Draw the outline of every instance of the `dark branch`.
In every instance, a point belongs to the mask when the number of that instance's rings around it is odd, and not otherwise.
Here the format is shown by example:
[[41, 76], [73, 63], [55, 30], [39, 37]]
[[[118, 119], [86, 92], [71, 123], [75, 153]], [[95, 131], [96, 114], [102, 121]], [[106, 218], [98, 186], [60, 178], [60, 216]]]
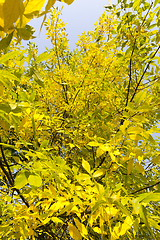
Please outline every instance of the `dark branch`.
[[126, 105], [125, 106], [129, 105], [128, 104], [129, 96], [130, 88], [132, 80], [132, 57], [134, 52], [134, 48], [136, 41], [137, 40], [135, 40], [132, 51], [130, 59], [129, 72], [129, 78], [128, 89], [127, 94]]
[[134, 194], [141, 191], [151, 188], [159, 184], [160, 184], [160, 181], [158, 181], [158, 182], [154, 184], [143, 188], [131, 193], [132, 194]]
[[160, 48], [160, 46], [159, 46], [153, 55], [151, 59], [148, 63], [139, 81], [140, 82], [138, 82], [133, 95], [130, 101], [131, 102], [132, 102], [135, 96], [137, 91], [140, 84], [143, 79], [144, 76], [152, 61], [152, 60], [155, 56], [159, 50]]

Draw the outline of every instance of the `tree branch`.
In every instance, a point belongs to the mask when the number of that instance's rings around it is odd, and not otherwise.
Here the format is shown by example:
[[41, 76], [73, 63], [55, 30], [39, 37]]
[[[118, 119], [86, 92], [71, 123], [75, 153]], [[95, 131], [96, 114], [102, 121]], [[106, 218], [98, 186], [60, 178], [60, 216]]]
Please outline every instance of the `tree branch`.
[[134, 52], [134, 48], [136, 41], [135, 39], [134, 43], [131, 55], [130, 59], [129, 72], [129, 80], [128, 87], [127, 96], [125, 108], [127, 106], [129, 98], [130, 87], [132, 80], [132, 57]]
[[143, 79], [144, 76], [152, 61], [152, 60], [155, 56], [159, 50], [160, 48], [160, 44], [157, 49], [153, 55], [151, 59], [148, 63], [139, 81], [140, 82], [138, 82], [133, 95], [130, 101], [131, 102], [132, 102], [135, 96], [137, 91], [140, 84]]
[[160, 181], [158, 181], [158, 182], [154, 184], [143, 188], [131, 193], [132, 194], [134, 194], [141, 191], [151, 188], [159, 184], [160, 184]]
[[8, 176], [7, 179], [9, 176], [10, 180], [10, 183], [13, 187], [14, 183], [14, 179], [12, 175], [12, 173], [9, 166], [4, 153], [1, 143], [1, 136], [0, 139], [0, 147], [2, 156], [5, 164], [8, 170], [9, 174], [7, 172]]
[[148, 16], [149, 13], [151, 9], [152, 8], [153, 2], [152, 2], [149, 9], [148, 10], [148, 11], [144, 17], [144, 18], [142, 22], [141, 26], [143, 26], [147, 16]]

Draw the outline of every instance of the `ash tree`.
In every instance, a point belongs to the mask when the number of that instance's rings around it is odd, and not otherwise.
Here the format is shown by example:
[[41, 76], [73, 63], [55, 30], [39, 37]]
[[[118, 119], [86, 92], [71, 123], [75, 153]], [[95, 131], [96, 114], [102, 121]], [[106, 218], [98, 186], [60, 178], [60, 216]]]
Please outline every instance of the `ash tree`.
[[[128, 2], [120, 1], [115, 5], [106, 6], [105, 11], [95, 24], [95, 30], [80, 35], [75, 50], [70, 51], [66, 30], [66, 24], [61, 19], [61, 10], [52, 8], [49, 17], [45, 16], [44, 23], [46, 30], [46, 37], [52, 42], [52, 48], [38, 55], [38, 48], [32, 43], [28, 42], [28, 49], [24, 49], [21, 44], [17, 44], [17, 34], [12, 38], [9, 43], [1, 48], [0, 65], [0, 197], [0, 235], [2, 240], [25, 239], [61, 239], [88, 240], [108, 239], [112, 240], [121, 239], [159, 239], [160, 231], [160, 213], [159, 209], [160, 195], [160, 158], [159, 151], [160, 87], [159, 65], [160, 59], [159, 53], [160, 45], [160, 21], [159, 17], [160, 9], [159, 1], [151, 2], [137, 0]], [[4, 43], [3, 38], [0, 43]]]

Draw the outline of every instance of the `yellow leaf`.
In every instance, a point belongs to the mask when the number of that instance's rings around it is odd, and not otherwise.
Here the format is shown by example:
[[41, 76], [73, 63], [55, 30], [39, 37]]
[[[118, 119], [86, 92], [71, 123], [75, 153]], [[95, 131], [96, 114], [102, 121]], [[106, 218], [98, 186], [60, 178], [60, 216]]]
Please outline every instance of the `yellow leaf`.
[[48, 0], [48, 1], [45, 8], [45, 12], [46, 12], [41, 25], [39, 33], [40, 33], [44, 23], [46, 19], [47, 14], [46, 16], [46, 14], [51, 7], [53, 6], [56, 1], [57, 0]]
[[42, 184], [42, 180], [40, 176], [39, 175], [31, 174], [28, 179], [28, 181], [31, 186], [40, 187]]
[[67, 3], [69, 5], [75, 0], [58, 0], [61, 2]]
[[124, 135], [125, 133], [125, 131], [128, 126], [130, 122], [126, 120], [125, 120], [123, 124], [123, 125], [120, 126], [120, 130], [121, 130]]
[[111, 6], [112, 4], [111, 0], [108, 0], [110, 4]]
[[116, 208], [112, 207], [108, 207], [106, 208], [105, 209], [105, 210], [108, 215], [115, 216], [117, 214], [118, 210]]
[[54, 187], [52, 186], [54, 185], [49, 184], [49, 188], [52, 194], [55, 195], [56, 195], [56, 191]]
[[56, 1], [57, 0], [48, 0], [47, 5], [46, 3], [45, 11], [47, 11], [53, 6]]
[[88, 180], [89, 182], [90, 176], [87, 174], [79, 173], [81, 174], [77, 175], [77, 180], [80, 181], [84, 181]]
[[139, 6], [141, 1], [139, 0], [135, 1], [134, 0], [133, 9], [135, 9]]
[[92, 147], [96, 147], [100, 145], [98, 142], [89, 142], [88, 145]]
[[96, 227], [93, 228], [93, 229], [96, 233], [101, 234], [102, 234], [102, 232], [100, 228]]
[[141, 91], [138, 93], [137, 94], [134, 99], [135, 103], [138, 104], [142, 102], [145, 98], [147, 93], [147, 89], [143, 91]]
[[128, 168], [127, 166], [128, 174], [129, 175], [130, 174], [133, 168], [134, 164], [133, 160], [131, 158], [128, 163]]
[[4, 20], [3, 9], [3, 5], [0, 4], [0, 25], [3, 29], [4, 25]]
[[100, 143], [99, 148], [101, 148], [104, 152], [112, 150], [111, 149], [111, 147], [107, 144], [101, 144]]
[[141, 165], [137, 162], [135, 162], [135, 165], [138, 171], [143, 174], [145, 173], [143, 166]]
[[75, 240], [81, 240], [82, 238], [82, 237], [78, 229], [73, 225], [69, 223], [68, 226], [69, 226], [68, 230], [71, 237], [72, 238]]
[[104, 150], [99, 147], [96, 152], [96, 156], [99, 157], [105, 153], [107, 151]]
[[36, 11], [40, 11], [44, 5], [45, 4], [45, 0], [28, 0], [30, 1], [26, 0], [24, 3], [25, 9], [24, 14], [30, 13]]
[[95, 178], [100, 176], [104, 174], [105, 172], [105, 170], [104, 169], [101, 169], [97, 170], [97, 171], [93, 173], [93, 177]]
[[153, 157], [152, 161], [154, 162], [152, 163], [156, 163], [154, 164], [160, 163], [160, 155], [159, 155], [155, 157]]
[[121, 230], [119, 234], [120, 235], [124, 235], [131, 227], [133, 223], [132, 219], [128, 216], [127, 216], [123, 224], [122, 225]]
[[3, 94], [3, 85], [0, 85], [0, 96], [4, 95]]
[[[23, 0], [6, 0], [4, 4], [3, 3], [3, 8], [4, 22], [4, 26], [5, 30], [13, 28], [13, 22], [14, 24], [20, 15], [20, 2]], [[23, 5], [23, 2], [22, 3]]]
[[109, 154], [113, 162], [114, 161], [115, 163], [116, 159], [113, 153], [110, 152]]
[[88, 232], [84, 224], [81, 223], [77, 220], [79, 219], [74, 218], [75, 223], [77, 227], [81, 234], [86, 235], [88, 234]]
[[25, 172], [21, 172], [16, 176], [15, 181], [15, 187], [19, 189], [25, 186], [28, 182]]
[[135, 134], [138, 134], [144, 131], [143, 128], [137, 126], [135, 127], [129, 127], [127, 131], [127, 132], [133, 134], [131, 133]]
[[60, 219], [56, 217], [53, 217], [51, 218], [54, 223], [59, 224], [57, 223], [62, 223], [64, 222]]
[[90, 173], [90, 166], [88, 162], [83, 159], [82, 161], [82, 165], [85, 170], [89, 173]]

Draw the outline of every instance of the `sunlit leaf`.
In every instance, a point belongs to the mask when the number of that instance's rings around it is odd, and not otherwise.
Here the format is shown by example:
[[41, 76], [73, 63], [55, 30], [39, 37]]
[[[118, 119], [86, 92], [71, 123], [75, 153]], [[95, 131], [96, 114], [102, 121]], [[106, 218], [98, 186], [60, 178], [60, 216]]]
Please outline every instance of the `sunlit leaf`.
[[95, 178], [101, 176], [105, 173], [105, 170], [103, 169], [98, 169], [97, 171], [93, 173], [93, 177]]
[[36, 187], [40, 187], [42, 184], [42, 180], [40, 176], [39, 175], [31, 174], [30, 174], [28, 179], [28, 183], [32, 186]]
[[8, 60], [10, 60], [15, 57], [19, 55], [20, 51], [15, 51], [17, 52], [12, 51], [14, 52], [10, 52], [6, 54], [1, 56], [0, 59], [0, 64], [4, 63]]
[[35, 62], [41, 62], [46, 60], [49, 59], [50, 56], [52, 56], [52, 53], [48, 54], [48, 52], [43, 52], [45, 53], [41, 53], [38, 57]]
[[24, 3], [25, 11], [24, 9], [24, 14], [30, 13], [34, 11], [40, 11], [44, 5], [45, 1], [46, 0], [28, 0], [30, 1], [26, 0]]
[[139, 6], [141, 1], [139, 0], [135, 0], [133, 6], [134, 10], [135, 9]]
[[26, 176], [25, 172], [22, 172], [16, 176], [15, 181], [15, 188], [18, 188], [19, 189], [25, 186], [28, 182], [28, 180]]
[[72, 3], [74, 0], [59, 0], [57, 1], [63, 2], [68, 4], [68, 5]]
[[98, 142], [89, 142], [88, 145], [92, 147], [96, 147], [100, 145]]
[[143, 200], [143, 202], [148, 203], [151, 201], [157, 202], [155, 201], [159, 202], [160, 200], [160, 193], [155, 193], [157, 192], [153, 193], [146, 195], [146, 196]]
[[85, 170], [89, 173], [90, 173], [90, 166], [88, 162], [83, 159], [82, 160], [82, 165]]
[[0, 70], [0, 76], [5, 78], [17, 80], [19, 79], [13, 74], [6, 70]]

